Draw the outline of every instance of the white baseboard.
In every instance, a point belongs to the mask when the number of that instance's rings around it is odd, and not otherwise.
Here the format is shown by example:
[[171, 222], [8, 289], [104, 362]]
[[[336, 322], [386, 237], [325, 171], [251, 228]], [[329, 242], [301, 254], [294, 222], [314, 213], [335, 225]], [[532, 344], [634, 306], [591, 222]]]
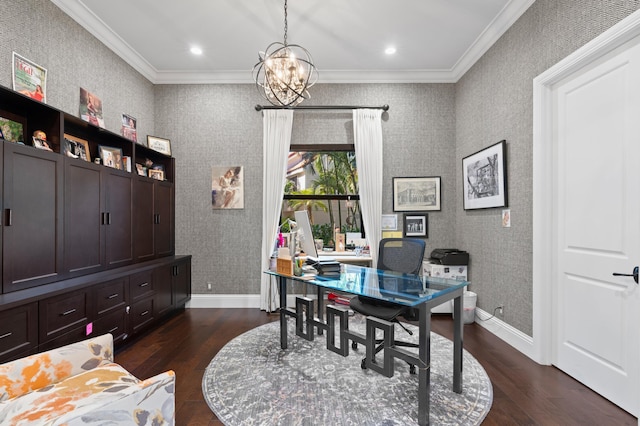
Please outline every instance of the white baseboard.
[[[535, 361], [533, 354], [533, 339], [529, 336], [497, 318], [476, 307], [476, 322], [483, 327], [516, 349]], [[260, 308], [260, 295], [254, 295], [228, 294], [221, 295], [193, 294], [190, 301], [185, 307], [190, 308]], [[287, 306], [295, 306], [295, 295], [287, 295]]]
[[476, 307], [476, 323], [489, 331], [528, 357], [537, 362], [534, 356], [533, 338], [524, 333], [492, 315]]

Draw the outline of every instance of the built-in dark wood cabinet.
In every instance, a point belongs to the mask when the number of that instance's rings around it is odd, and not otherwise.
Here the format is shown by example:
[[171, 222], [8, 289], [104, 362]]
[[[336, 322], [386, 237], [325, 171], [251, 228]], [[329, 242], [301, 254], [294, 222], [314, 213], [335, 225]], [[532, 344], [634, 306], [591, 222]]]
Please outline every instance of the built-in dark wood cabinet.
[[[0, 309], [0, 363], [39, 351], [46, 350], [99, 334], [112, 333], [117, 345], [159, 323], [161, 319], [185, 306], [191, 295], [191, 256], [174, 256], [174, 190], [175, 162], [173, 158], [8, 89], [0, 86], [0, 117], [16, 122], [22, 130], [0, 140], [0, 213], [0, 256], [1, 260]], [[127, 158], [128, 168], [108, 167], [100, 162], [100, 147], [111, 147]], [[45, 131], [51, 151], [33, 147], [31, 135], [37, 130]], [[65, 139], [85, 141], [86, 160], [77, 156]], [[164, 180], [157, 180], [141, 174], [136, 164], [163, 171]]]

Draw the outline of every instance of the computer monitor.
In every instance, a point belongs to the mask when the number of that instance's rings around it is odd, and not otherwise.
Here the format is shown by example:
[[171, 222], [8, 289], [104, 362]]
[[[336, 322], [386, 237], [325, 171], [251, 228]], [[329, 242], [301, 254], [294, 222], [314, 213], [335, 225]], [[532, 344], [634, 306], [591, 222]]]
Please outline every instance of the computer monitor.
[[318, 258], [318, 253], [316, 248], [310, 221], [308, 215], [308, 211], [295, 211], [295, 220], [297, 224], [297, 232], [300, 246], [307, 256]]

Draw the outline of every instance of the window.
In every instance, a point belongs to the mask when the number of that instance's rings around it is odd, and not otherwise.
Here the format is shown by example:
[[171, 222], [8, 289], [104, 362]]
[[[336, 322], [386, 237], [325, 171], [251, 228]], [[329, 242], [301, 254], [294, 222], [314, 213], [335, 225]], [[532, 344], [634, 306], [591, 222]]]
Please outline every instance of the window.
[[[322, 239], [324, 247], [333, 247], [334, 227], [342, 233], [353, 235], [357, 233], [357, 239], [362, 235], [362, 220], [359, 202], [357, 165], [353, 145], [335, 145], [292, 145], [289, 155], [281, 222], [284, 223], [283, 232], [288, 232], [287, 218], [293, 218], [294, 211], [307, 209], [315, 238]], [[347, 246], [351, 245], [347, 234]]]

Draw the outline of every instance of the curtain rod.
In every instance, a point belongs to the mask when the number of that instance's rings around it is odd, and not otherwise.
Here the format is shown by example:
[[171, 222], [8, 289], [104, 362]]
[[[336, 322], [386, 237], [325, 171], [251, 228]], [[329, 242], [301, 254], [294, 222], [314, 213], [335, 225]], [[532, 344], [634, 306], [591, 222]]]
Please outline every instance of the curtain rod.
[[365, 109], [381, 109], [384, 111], [389, 111], [389, 105], [375, 106], [310, 106], [283, 107], [269, 105], [256, 105], [255, 107], [256, 111], [276, 109], [306, 110], [342, 110]]

